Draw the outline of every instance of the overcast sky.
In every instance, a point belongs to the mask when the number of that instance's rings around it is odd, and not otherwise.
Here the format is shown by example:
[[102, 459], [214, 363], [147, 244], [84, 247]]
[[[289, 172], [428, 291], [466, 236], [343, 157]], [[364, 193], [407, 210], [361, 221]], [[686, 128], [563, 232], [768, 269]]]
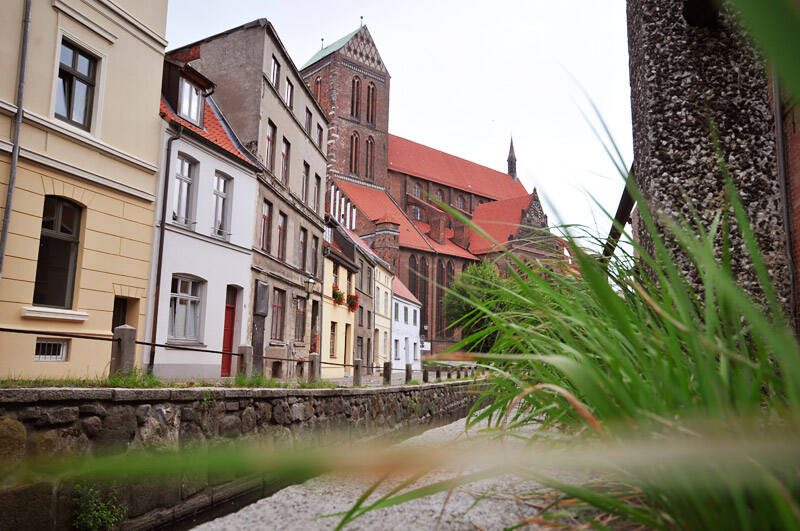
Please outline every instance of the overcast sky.
[[536, 186], [553, 224], [556, 210], [565, 223], [596, 225], [604, 236], [610, 226], [590, 196], [614, 214], [623, 184], [581, 112], [592, 115], [581, 86], [603, 114], [628, 164], [632, 159], [626, 18], [624, 0], [494, 0], [490, 2], [469, 0], [341, 0], [169, 0], [167, 35], [169, 50], [261, 17], [271, 20], [298, 68], [319, 49], [321, 37], [329, 44], [358, 27], [362, 15], [391, 75], [389, 132], [505, 172], [510, 137], [513, 133], [519, 176], [529, 191]]

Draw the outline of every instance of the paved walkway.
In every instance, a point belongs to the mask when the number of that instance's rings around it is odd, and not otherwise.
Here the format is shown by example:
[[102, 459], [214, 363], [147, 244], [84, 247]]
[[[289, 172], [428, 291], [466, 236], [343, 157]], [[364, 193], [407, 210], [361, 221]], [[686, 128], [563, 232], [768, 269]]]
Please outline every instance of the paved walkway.
[[[535, 506], [542, 502], [531, 498], [521, 499], [539, 487], [536, 483], [509, 476], [500, 476], [455, 488], [446, 503], [447, 492], [441, 493], [395, 506], [369, 512], [352, 522], [346, 529], [359, 530], [378, 530], [435, 529], [440, 518], [440, 529], [452, 530], [503, 529], [514, 525], [537, 514]], [[201, 525], [197, 529], [205, 531], [274, 529], [299, 530], [323, 530], [334, 529], [339, 521], [338, 517], [318, 519], [323, 515], [347, 511], [371, 483], [367, 479], [337, 475], [324, 475], [301, 484], [286, 488], [237, 512]], [[464, 419], [429, 431], [405, 441], [400, 445], [420, 447], [466, 446], [480, 444], [466, 436]], [[433, 472], [413, 486], [422, 486], [454, 477], [454, 471], [442, 470]], [[374, 493], [374, 498], [391, 488], [399, 480]]]

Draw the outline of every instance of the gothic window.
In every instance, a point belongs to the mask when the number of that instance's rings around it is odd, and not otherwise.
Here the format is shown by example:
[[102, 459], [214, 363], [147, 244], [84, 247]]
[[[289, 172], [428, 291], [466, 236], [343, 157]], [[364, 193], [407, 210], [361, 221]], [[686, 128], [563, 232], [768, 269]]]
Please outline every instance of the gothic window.
[[322, 77], [318, 76], [315, 80], [314, 87], [314, 94], [315, 98], [319, 101], [321, 93], [321, 78]]
[[420, 186], [419, 185], [415, 183], [413, 189], [413, 195], [418, 198], [421, 198], [422, 194], [422, 190]]
[[370, 179], [374, 178], [374, 140], [371, 136], [367, 139], [366, 146], [366, 177]]
[[417, 262], [416, 258], [413, 254], [409, 259], [409, 283], [408, 287], [412, 294], [418, 297], [418, 281]]
[[456, 205], [455, 203], [456, 208], [461, 209], [459, 210], [464, 210], [465, 206], [465, 201], [464, 196], [459, 194], [456, 199]]
[[[447, 273], [446, 282], [445, 286], [449, 289], [452, 285], [454, 278], [455, 269], [452, 261], [448, 261], [447, 266]], [[445, 330], [445, 334], [447, 338], [453, 338], [453, 329], [449, 328]], [[444, 321], [444, 314], [442, 318]]]
[[421, 209], [420, 207], [416, 205], [412, 205], [411, 208], [411, 215], [412, 219], [416, 221], [420, 221], [421, 219]]
[[350, 139], [350, 154], [349, 165], [350, 173], [358, 175], [359, 148], [359, 136], [357, 132], [353, 132]]
[[445, 280], [445, 268], [444, 261], [440, 259], [437, 261], [436, 282], [436, 296], [435, 300], [436, 310], [436, 336], [440, 337], [444, 335], [445, 323], [443, 305]]
[[421, 311], [421, 322], [423, 334], [427, 335], [428, 321], [428, 272], [429, 272], [427, 259], [423, 256], [419, 261], [418, 278], [418, 293], [417, 297], [422, 304]]
[[352, 82], [351, 105], [351, 117], [358, 119], [360, 116], [360, 90], [361, 84], [359, 76], [354, 76]]
[[374, 83], [370, 82], [367, 87], [367, 99], [366, 120], [368, 123], [373, 124], [375, 123], [376, 89]]

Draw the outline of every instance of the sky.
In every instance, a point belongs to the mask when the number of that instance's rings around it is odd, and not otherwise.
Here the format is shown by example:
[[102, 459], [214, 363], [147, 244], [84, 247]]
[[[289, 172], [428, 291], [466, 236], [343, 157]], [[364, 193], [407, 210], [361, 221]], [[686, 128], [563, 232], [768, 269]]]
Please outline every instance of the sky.
[[628, 165], [632, 160], [632, 142], [625, 0], [494, 0], [490, 2], [467, 0], [333, 0], [170, 0], [167, 27], [168, 50], [262, 17], [271, 21], [296, 65], [301, 67], [320, 47], [322, 38], [327, 45], [357, 28], [363, 18], [391, 75], [389, 132], [506, 173], [509, 141], [513, 133], [518, 175], [528, 190], [537, 189], [551, 223], [585, 224], [604, 238], [611, 224], [601, 209], [615, 213], [624, 185], [588, 121], [600, 129], [589, 102], [597, 106]]

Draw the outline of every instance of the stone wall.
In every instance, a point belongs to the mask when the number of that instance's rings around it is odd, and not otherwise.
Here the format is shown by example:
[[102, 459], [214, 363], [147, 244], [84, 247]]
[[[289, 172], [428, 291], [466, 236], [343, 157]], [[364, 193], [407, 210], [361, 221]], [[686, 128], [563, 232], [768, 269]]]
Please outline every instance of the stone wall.
[[[692, 219], [691, 206], [695, 207], [706, 229], [725, 205], [724, 181], [712, 140], [711, 123], [717, 128], [722, 153], [742, 199], [777, 293], [788, 311], [791, 297], [791, 277], [782, 210], [781, 186], [777, 174], [776, 142], [766, 66], [724, 2], [718, 19], [706, 27], [693, 26], [683, 17], [684, 0], [627, 0], [634, 155], [634, 172], [638, 186], [655, 212]], [[739, 230], [733, 229], [731, 258], [738, 283], [757, 298], [762, 296]], [[676, 262], [696, 289], [700, 286], [699, 276], [689, 260], [679, 252], [675, 252]], [[652, 251], [649, 238], [640, 225], [636, 238]], [[721, 251], [721, 235], [717, 242], [717, 251]]]
[[[197, 388], [175, 389], [88, 389], [56, 388], [0, 390], [0, 463], [12, 468], [26, 458], [45, 458], [70, 454], [91, 454], [98, 451], [124, 453], [131, 449], [176, 450], [191, 444], [220, 443], [233, 439], [262, 437], [266, 445], [274, 441], [299, 442], [333, 433], [350, 438], [399, 436], [404, 428], [451, 421], [464, 416], [478, 398], [474, 383], [461, 381], [414, 386], [356, 389], [259, 389]], [[115, 487], [119, 501], [128, 508], [124, 529], [141, 529], [174, 524], [197, 513], [247, 493], [259, 497], [277, 488], [262, 478], [215, 478], [202, 477], [151, 484], [120, 484]], [[14, 486], [6, 479], [0, 491], [0, 529], [69, 529], [73, 520], [74, 485], [67, 481]], [[6, 467], [0, 478], [8, 476]]]

